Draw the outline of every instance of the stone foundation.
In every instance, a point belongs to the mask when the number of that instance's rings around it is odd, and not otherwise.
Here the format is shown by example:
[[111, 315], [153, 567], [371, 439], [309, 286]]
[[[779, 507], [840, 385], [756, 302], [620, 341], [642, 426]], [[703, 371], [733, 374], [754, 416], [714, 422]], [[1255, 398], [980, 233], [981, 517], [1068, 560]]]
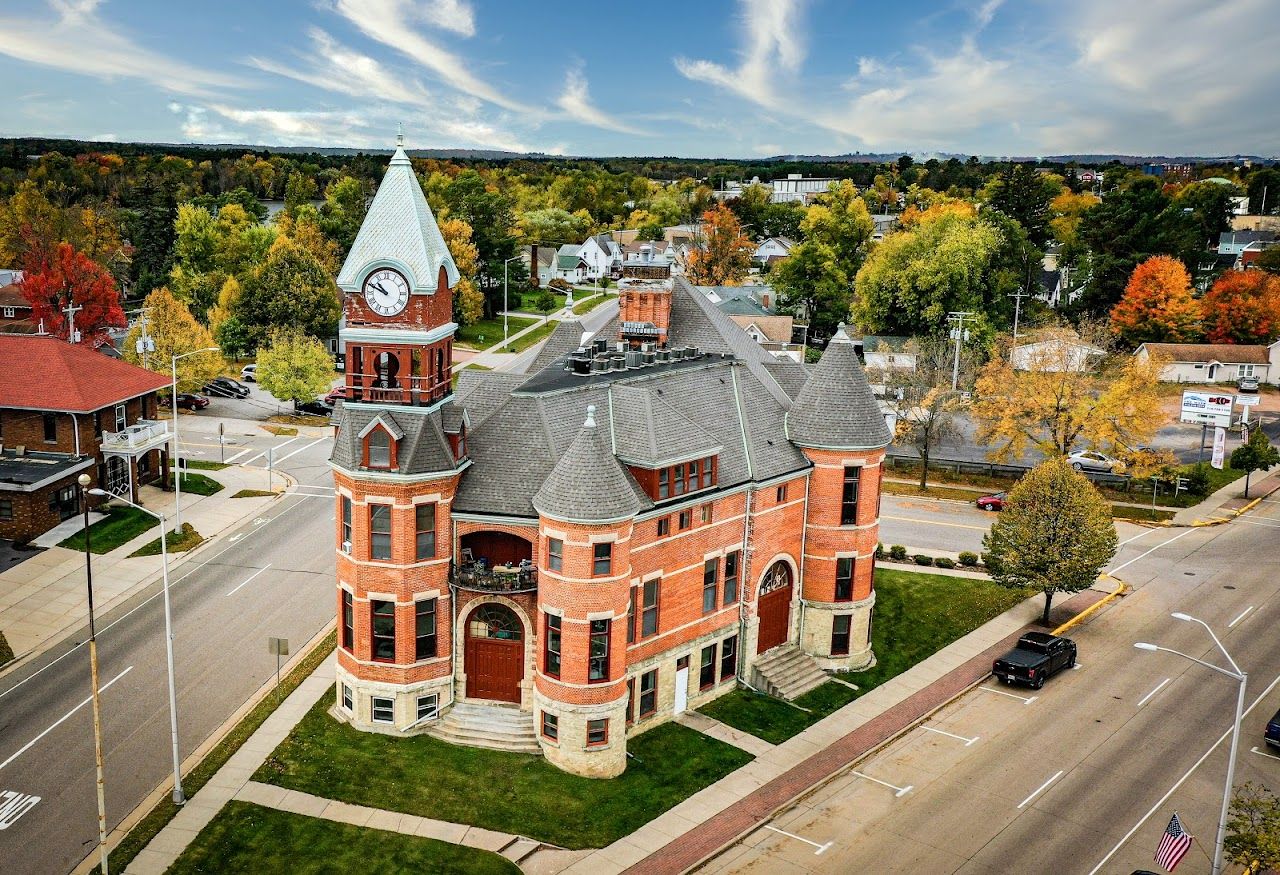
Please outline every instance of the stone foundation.
[[[829, 671], [855, 671], [867, 669], [875, 665], [875, 657], [871, 647], [870, 632], [875, 596], [874, 590], [867, 598], [859, 601], [834, 603], [806, 602], [803, 606], [803, 619], [800, 640], [800, 648], [815, 659], [820, 667]], [[832, 634], [837, 616], [851, 616], [848, 654], [832, 654]]]
[[[599, 705], [580, 705], [563, 703], [549, 699], [533, 689], [535, 729], [544, 755], [550, 763], [569, 773], [590, 778], [614, 778], [626, 769], [626, 715], [627, 699], [625, 695], [616, 701]], [[601, 744], [588, 744], [588, 721], [599, 719], [607, 720], [607, 740]], [[558, 725], [557, 738], [553, 740], [543, 734], [543, 711], [556, 716]]]
[[[357, 729], [391, 735], [418, 734], [435, 721], [425, 721], [416, 726], [418, 698], [435, 694], [437, 714], [447, 709], [453, 703], [453, 677], [446, 676], [406, 685], [375, 682], [357, 679], [338, 664], [336, 671], [335, 711]], [[391, 722], [375, 721], [373, 717], [373, 698], [392, 699], [393, 718]], [[352, 707], [349, 711], [344, 705], [343, 696], [344, 685], [351, 690]]]

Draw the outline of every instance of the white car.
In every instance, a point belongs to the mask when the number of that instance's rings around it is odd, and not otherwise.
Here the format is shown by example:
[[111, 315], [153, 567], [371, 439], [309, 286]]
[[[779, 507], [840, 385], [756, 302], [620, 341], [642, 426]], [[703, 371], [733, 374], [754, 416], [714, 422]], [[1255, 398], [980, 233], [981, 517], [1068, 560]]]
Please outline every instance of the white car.
[[1108, 473], [1112, 473], [1124, 467], [1122, 463], [1116, 459], [1095, 451], [1081, 450], [1068, 455], [1067, 460], [1075, 470]]
[[243, 366], [241, 373], [241, 379], [248, 382], [256, 382], [256, 363]]

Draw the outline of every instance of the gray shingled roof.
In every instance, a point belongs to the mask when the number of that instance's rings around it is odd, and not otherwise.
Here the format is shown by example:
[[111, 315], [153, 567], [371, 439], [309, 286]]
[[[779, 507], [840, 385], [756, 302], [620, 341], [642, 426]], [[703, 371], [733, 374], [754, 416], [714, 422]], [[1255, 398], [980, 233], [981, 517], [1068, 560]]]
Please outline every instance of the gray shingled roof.
[[560, 321], [544, 343], [526, 370], [527, 374], [535, 374], [562, 357], [572, 352], [581, 346], [584, 332], [582, 325], [575, 317]]
[[334, 414], [340, 417], [340, 424], [331, 459], [334, 464], [349, 470], [359, 469], [363, 459], [361, 431], [374, 420], [379, 418], [394, 425], [402, 434], [397, 455], [398, 467], [396, 471], [401, 474], [417, 474], [453, 470], [458, 465], [442, 429], [441, 413], [438, 409], [428, 413], [412, 408], [389, 410], [357, 404], [345, 404]]
[[458, 373], [458, 381], [454, 395], [455, 403], [466, 408], [469, 414], [470, 428], [475, 429], [491, 414], [505, 403], [509, 398], [511, 393], [525, 381], [526, 376], [519, 374], [465, 368]]
[[532, 499], [533, 506], [542, 515], [559, 520], [590, 523], [602, 523], [626, 519], [638, 513], [644, 506], [639, 497], [639, 489], [631, 475], [610, 450], [607, 435], [602, 434], [592, 415], [594, 408], [589, 408], [588, 418]]
[[809, 378], [786, 417], [786, 436], [797, 445], [819, 448], [869, 449], [886, 447], [893, 440], [882, 414], [868, 384], [854, 345], [842, 327], [832, 339], [820, 360], [811, 370]]
[[611, 387], [608, 412], [614, 453], [624, 462], [651, 469], [717, 454], [723, 448], [717, 439], [669, 405], [654, 393], [638, 386], [620, 384]]
[[365, 268], [377, 262], [398, 264], [408, 268], [413, 291], [419, 293], [435, 293], [440, 266], [445, 266], [449, 287], [455, 286], [459, 279], [459, 273], [414, 173], [410, 160], [402, 148], [397, 148], [337, 278], [338, 286], [348, 292], [356, 292]]

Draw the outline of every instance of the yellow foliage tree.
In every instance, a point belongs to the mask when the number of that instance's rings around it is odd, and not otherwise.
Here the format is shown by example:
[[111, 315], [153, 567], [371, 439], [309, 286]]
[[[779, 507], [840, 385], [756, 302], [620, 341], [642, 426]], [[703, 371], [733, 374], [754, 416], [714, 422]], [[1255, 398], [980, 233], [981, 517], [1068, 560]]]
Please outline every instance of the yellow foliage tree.
[[483, 317], [484, 299], [475, 282], [479, 261], [478, 248], [472, 241], [472, 228], [464, 219], [452, 218], [438, 222], [440, 230], [460, 275], [460, 280], [453, 289], [455, 318], [462, 325], [472, 324]]
[[[172, 295], [166, 287], [160, 287], [149, 294], [143, 304], [149, 321], [148, 332], [155, 348], [139, 352], [138, 341], [142, 336], [140, 323], [131, 328], [124, 345], [124, 356], [127, 361], [165, 375], [170, 374], [173, 356], [210, 348], [216, 345], [209, 330], [196, 321], [186, 306]], [[226, 366], [220, 352], [214, 351], [186, 357], [177, 362], [178, 392], [195, 391], [223, 372]]]
[[241, 285], [235, 277], [227, 277], [220, 290], [217, 304], [209, 309], [206, 313], [208, 328], [212, 336], [216, 336], [220, 327], [233, 315], [235, 306], [241, 294]]
[[691, 280], [698, 285], [738, 285], [746, 275], [750, 265], [751, 242], [744, 235], [736, 215], [724, 205], [719, 204], [703, 214], [703, 239], [700, 246], [689, 255], [688, 271]]

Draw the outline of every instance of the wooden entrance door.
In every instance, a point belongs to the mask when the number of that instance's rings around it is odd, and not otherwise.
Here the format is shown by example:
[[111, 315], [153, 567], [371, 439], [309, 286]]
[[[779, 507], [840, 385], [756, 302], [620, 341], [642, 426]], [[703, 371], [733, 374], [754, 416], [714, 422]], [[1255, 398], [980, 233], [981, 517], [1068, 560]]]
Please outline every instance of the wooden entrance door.
[[793, 591], [791, 570], [787, 563], [778, 560], [769, 568], [761, 584], [757, 608], [759, 620], [757, 655], [788, 641], [789, 635], [789, 614]]
[[467, 697], [520, 703], [520, 683], [524, 675], [524, 657], [523, 626], [513, 610], [503, 605], [490, 603], [479, 606], [470, 614], [466, 624], [465, 639], [464, 669], [467, 676]]

